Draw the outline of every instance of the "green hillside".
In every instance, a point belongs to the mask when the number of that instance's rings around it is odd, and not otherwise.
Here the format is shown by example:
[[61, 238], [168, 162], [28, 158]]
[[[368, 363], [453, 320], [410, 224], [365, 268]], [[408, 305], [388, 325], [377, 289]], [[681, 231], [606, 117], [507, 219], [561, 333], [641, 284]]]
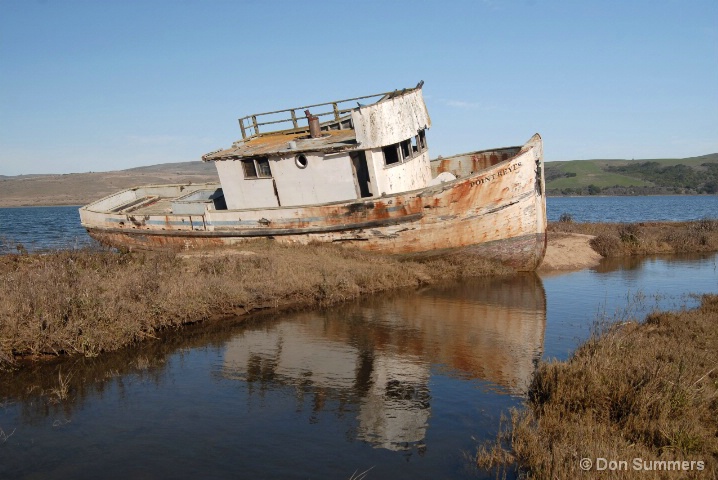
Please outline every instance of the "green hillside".
[[612, 160], [601, 159], [548, 162], [545, 165], [546, 188], [549, 195], [571, 195], [594, 194], [624, 195], [629, 194], [718, 194], [718, 153], [703, 156], [678, 159]]

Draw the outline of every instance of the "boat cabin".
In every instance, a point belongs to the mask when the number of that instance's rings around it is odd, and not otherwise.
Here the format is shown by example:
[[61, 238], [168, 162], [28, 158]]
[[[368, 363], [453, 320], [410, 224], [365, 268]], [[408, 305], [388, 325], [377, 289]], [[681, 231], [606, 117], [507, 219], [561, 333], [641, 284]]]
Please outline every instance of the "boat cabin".
[[[239, 119], [242, 139], [234, 143], [231, 148], [203, 155], [203, 161], [214, 161], [217, 169], [227, 210], [296, 206], [356, 200], [418, 189], [428, 186], [432, 176], [425, 133], [431, 123], [423, 98], [421, 81], [415, 88], [247, 116]], [[279, 125], [289, 128], [271, 130]]]

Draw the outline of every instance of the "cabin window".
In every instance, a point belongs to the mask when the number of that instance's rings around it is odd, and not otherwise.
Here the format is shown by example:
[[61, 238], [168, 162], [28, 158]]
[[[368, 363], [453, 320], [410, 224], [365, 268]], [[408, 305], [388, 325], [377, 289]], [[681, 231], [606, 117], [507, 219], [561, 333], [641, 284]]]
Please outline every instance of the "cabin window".
[[259, 158], [242, 160], [245, 179], [268, 178], [272, 176], [270, 167], [268, 157], [261, 157]]
[[270, 177], [272, 176], [268, 158], [266, 157], [263, 157], [256, 159], [258, 169], [258, 173], [259, 177]]
[[408, 161], [418, 156], [427, 149], [426, 144], [425, 130], [421, 129], [417, 135], [401, 142], [388, 146], [382, 148], [385, 160], [385, 165], [388, 166]]
[[249, 159], [251, 160], [242, 160], [242, 163], [244, 171], [244, 177], [247, 178], [257, 178], [257, 173], [254, 161], [254, 160]]
[[410, 146], [410, 140], [407, 140], [400, 142], [400, 146], [402, 155], [402, 158], [405, 160], [412, 158], [412, 152]]
[[412, 149], [413, 153], [420, 153], [426, 151], [427, 147], [426, 138], [424, 129], [418, 131], [417, 135], [411, 139]]
[[393, 144], [393, 145], [382, 147], [382, 149], [384, 156], [386, 165], [390, 165], [399, 163], [400, 161], [399, 153], [397, 144]]

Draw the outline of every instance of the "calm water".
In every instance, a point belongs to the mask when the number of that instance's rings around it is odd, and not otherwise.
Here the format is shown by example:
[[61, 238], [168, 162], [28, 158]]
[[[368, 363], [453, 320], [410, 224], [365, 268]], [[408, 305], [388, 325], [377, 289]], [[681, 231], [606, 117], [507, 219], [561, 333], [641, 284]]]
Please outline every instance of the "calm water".
[[[523, 275], [513, 279], [476, 279], [456, 284], [379, 295], [327, 310], [257, 317], [247, 322], [225, 322], [188, 328], [138, 348], [93, 359], [76, 358], [30, 368], [12, 376], [0, 376], [0, 478], [68, 478], [344, 478], [371, 468], [366, 479], [487, 478], [472, 470], [465, 454], [473, 452], [478, 442], [495, 437], [500, 415], [517, 405], [539, 358], [565, 358], [588, 335], [596, 319], [641, 318], [654, 307], [672, 309], [697, 305], [696, 293], [718, 293], [718, 255], [642, 258], [601, 264], [598, 268], [557, 276]], [[56, 401], [60, 377], [69, 384], [68, 399]], [[8, 213], [0, 211], [4, 234]], [[36, 231], [38, 248], [47, 248]]]
[[702, 195], [700, 196], [656, 196], [610, 197], [595, 196], [583, 197], [547, 197], [547, 214], [549, 221], [557, 221], [563, 213], [571, 214], [575, 222], [616, 222], [657, 221], [680, 221], [695, 220], [705, 218], [718, 218], [718, 195]]

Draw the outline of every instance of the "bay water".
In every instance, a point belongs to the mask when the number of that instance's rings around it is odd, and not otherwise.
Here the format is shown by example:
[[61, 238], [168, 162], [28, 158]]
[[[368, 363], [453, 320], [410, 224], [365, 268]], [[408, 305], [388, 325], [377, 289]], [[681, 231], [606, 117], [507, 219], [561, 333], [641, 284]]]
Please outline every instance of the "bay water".
[[[139, 347], [88, 359], [72, 358], [30, 367], [14, 374], [0, 376], [0, 478], [349, 478], [367, 470], [366, 479], [403, 478], [492, 478], [473, 469], [470, 458], [479, 443], [495, 437], [501, 416], [512, 407], [519, 407], [536, 363], [545, 358], [565, 359], [588, 336], [596, 321], [640, 319], [653, 309], [674, 309], [696, 306], [702, 293], [718, 293], [717, 255], [660, 256], [604, 261], [599, 267], [560, 275], [522, 275], [509, 279], [473, 279], [457, 283], [385, 293], [327, 309], [287, 314], [267, 314], [186, 328]], [[82, 230], [73, 227], [64, 241], [47, 241], [30, 220], [23, 232], [14, 230], [20, 210], [33, 216], [34, 209], [0, 209], [0, 233], [33, 249], [72, 248], [83, 245]], [[549, 216], [571, 213], [577, 221], [597, 208], [580, 203], [581, 199], [548, 198]], [[658, 206], [627, 208], [619, 221], [648, 221], [669, 208], [658, 199]], [[77, 207], [53, 207], [42, 212], [45, 223], [64, 217], [70, 224]], [[672, 197], [694, 212], [708, 197]], [[696, 218], [713, 216], [709, 207]]]

